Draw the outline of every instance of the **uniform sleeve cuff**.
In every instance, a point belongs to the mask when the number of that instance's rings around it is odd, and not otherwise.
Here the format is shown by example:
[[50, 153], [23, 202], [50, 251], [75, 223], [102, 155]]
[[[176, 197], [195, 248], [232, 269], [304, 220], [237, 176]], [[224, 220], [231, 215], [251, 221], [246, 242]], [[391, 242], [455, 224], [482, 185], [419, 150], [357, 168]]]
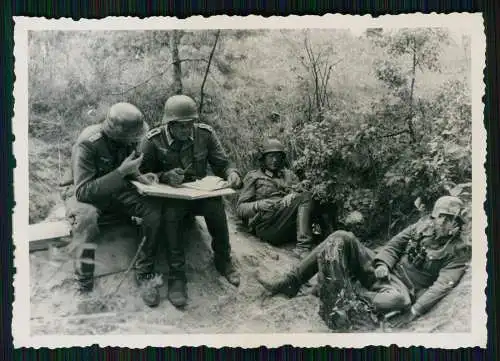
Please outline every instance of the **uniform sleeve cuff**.
[[228, 168], [225, 173], [226, 175], [226, 179], [228, 178], [230, 174], [234, 172], [237, 173], [240, 178], [242, 178], [240, 172], [235, 168]]

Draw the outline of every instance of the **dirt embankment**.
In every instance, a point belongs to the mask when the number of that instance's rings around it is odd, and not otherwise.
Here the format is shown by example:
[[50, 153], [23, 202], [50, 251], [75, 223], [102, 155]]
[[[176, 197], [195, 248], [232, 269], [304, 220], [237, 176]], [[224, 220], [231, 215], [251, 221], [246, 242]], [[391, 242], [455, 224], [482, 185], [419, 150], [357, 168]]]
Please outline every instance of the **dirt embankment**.
[[[101, 298], [115, 288], [124, 273], [114, 274], [97, 278], [95, 289], [89, 297], [83, 298], [76, 294], [71, 276], [72, 262], [63, 263], [51, 260], [47, 252], [31, 253], [31, 331], [32, 335], [63, 334], [112, 334], [207, 333], [259, 333], [330, 332], [318, 315], [319, 299], [311, 294], [313, 281], [303, 287], [298, 297], [291, 299], [279, 296], [269, 299], [255, 277], [256, 272], [282, 272], [293, 266], [296, 261], [288, 248], [278, 249], [267, 245], [244, 231], [235, 220], [229, 217], [230, 234], [234, 256], [241, 270], [242, 280], [239, 288], [233, 287], [214, 270], [208, 235], [203, 219], [198, 219], [195, 229], [187, 234], [188, 241], [188, 286], [189, 304], [183, 312], [173, 307], [166, 298], [166, 286], [161, 287], [162, 301], [158, 308], [151, 309], [145, 306], [139, 296], [131, 273], [127, 277], [117, 293], [106, 302], [107, 309], [98, 313], [89, 300]], [[420, 332], [467, 332], [470, 328], [471, 276], [469, 271], [460, 284], [428, 314], [422, 317], [409, 326], [409, 330]], [[113, 261], [113, 257], [102, 253], [97, 257], [104, 263]], [[131, 237], [130, 232], [114, 233], [119, 238]]]

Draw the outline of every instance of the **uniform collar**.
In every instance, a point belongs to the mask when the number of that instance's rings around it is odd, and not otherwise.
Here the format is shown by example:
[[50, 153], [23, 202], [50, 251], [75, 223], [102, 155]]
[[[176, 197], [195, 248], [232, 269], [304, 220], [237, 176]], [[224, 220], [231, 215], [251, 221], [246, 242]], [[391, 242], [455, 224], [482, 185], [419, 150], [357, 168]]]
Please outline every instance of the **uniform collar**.
[[[175, 140], [170, 133], [169, 129], [167, 124], [164, 128], [165, 134], [166, 134], [166, 138], [168, 143], [168, 146], [171, 147]], [[193, 142], [194, 136], [194, 131], [192, 131], [191, 136], [188, 138], [190, 142]]]
[[263, 173], [267, 176], [271, 178], [282, 178], [284, 174], [282, 170], [275, 172], [273, 172], [267, 169], [263, 169]]

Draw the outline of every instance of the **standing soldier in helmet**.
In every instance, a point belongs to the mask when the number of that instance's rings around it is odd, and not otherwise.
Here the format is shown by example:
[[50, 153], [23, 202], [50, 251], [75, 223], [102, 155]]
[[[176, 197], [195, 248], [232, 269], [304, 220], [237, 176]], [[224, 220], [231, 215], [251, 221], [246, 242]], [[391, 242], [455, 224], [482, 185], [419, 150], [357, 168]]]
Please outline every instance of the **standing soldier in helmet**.
[[[236, 169], [232, 168], [220, 142], [213, 129], [208, 125], [196, 122], [199, 118], [196, 103], [190, 97], [183, 95], [175, 95], [166, 100], [162, 122], [162, 126], [151, 130], [147, 135], [142, 147], [144, 158], [141, 170], [158, 174], [159, 182], [175, 186], [207, 176], [207, 162], [215, 175], [227, 180], [231, 188], [241, 188], [240, 177]], [[183, 222], [188, 214], [203, 215], [212, 239], [215, 267], [220, 274], [226, 277], [231, 284], [239, 286], [240, 276], [232, 261], [227, 222], [223, 201], [220, 197], [192, 201], [169, 199], [165, 202], [165, 226], [167, 234], [169, 274], [168, 287], [168, 298], [175, 307], [185, 307], [187, 300], [185, 265], [185, 241], [182, 237], [183, 231]]]
[[[110, 108], [104, 122], [90, 126], [83, 130], [73, 148], [72, 163], [76, 199], [86, 211], [81, 211], [78, 206], [67, 215], [71, 218], [77, 218], [74, 223], [77, 230], [74, 235], [75, 241], [92, 242], [97, 235], [97, 217], [99, 212], [115, 212], [142, 218], [143, 233], [146, 239], [135, 265], [137, 282], [144, 302], [151, 307], [159, 304], [159, 293], [154, 280], [154, 259], [158, 242], [158, 236], [162, 237], [161, 231], [162, 219], [162, 205], [158, 199], [141, 197], [128, 180], [132, 179], [155, 179], [154, 175], [140, 175], [139, 169], [143, 156], [136, 152], [137, 145], [147, 132], [148, 127], [140, 110], [130, 103], [117, 103]], [[76, 262], [76, 273], [79, 289], [84, 292], [91, 291], [93, 287], [94, 265], [88, 262]], [[94, 259], [94, 251], [84, 244], [79, 250], [81, 258]]]
[[244, 180], [244, 185], [239, 197], [237, 210], [240, 217], [248, 221], [249, 226], [256, 234], [260, 238], [274, 245], [280, 245], [292, 240], [296, 240], [296, 246], [294, 252], [299, 258], [303, 258], [313, 247], [311, 218], [312, 206], [312, 199], [309, 192], [298, 193], [293, 190], [293, 186], [297, 185], [299, 181], [297, 176], [290, 170], [285, 168], [286, 158], [284, 145], [276, 139], [267, 139], [263, 144], [260, 153], [261, 168], [248, 173]]
[[[292, 298], [297, 294], [302, 284], [306, 282], [320, 269], [318, 277], [319, 295], [322, 301], [320, 313], [329, 327], [336, 328], [335, 317], [337, 311], [334, 307], [336, 299], [348, 280], [357, 280], [362, 285], [355, 290], [359, 297], [370, 303], [378, 314], [387, 314], [395, 311], [403, 312], [399, 324], [406, 324], [429, 310], [455, 287], [466, 270], [470, 258], [469, 249], [461, 238], [461, 233], [464, 222], [462, 201], [456, 197], [446, 196], [437, 199], [430, 217], [424, 217], [395, 236], [376, 253], [362, 245], [352, 233], [344, 231], [335, 231], [323, 242], [294, 270], [288, 274], [269, 280], [258, 278], [264, 287], [274, 294], [282, 293]], [[333, 272], [325, 276], [327, 269]], [[326, 265], [323, 260], [329, 260], [330, 264]], [[323, 301], [328, 298], [328, 305]]]

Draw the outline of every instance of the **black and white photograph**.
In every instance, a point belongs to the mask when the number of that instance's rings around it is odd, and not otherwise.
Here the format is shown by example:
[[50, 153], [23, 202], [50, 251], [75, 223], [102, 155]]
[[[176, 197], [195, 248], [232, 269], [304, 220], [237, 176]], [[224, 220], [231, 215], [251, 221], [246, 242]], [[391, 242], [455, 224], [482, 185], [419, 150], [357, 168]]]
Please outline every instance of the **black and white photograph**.
[[110, 18], [86, 21], [15, 18], [15, 51], [14, 180], [15, 202], [13, 224], [16, 270], [13, 333], [16, 346], [67, 347], [92, 344], [133, 347], [199, 345], [226, 346], [308, 346], [361, 347], [369, 345], [390, 345], [450, 348], [486, 345], [486, 290], [485, 139], [482, 102], [485, 41], [481, 14], [403, 15], [374, 18], [334, 15], [283, 18], [229, 17], [174, 19]]

